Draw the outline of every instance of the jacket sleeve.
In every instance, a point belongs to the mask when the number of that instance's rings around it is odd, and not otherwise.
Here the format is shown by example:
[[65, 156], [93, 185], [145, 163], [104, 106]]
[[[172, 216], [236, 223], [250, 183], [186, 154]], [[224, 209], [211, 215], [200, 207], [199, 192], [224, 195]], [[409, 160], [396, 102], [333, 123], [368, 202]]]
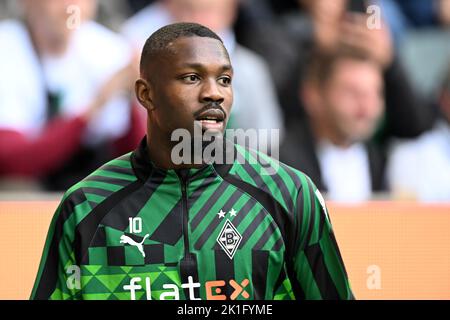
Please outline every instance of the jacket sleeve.
[[66, 300], [75, 299], [78, 289], [80, 289], [80, 269], [76, 266], [73, 247], [73, 239], [75, 230], [74, 217], [75, 204], [71, 199], [64, 197], [54, 215], [50, 225], [37, 275], [31, 295], [30, 299], [35, 300]]
[[302, 182], [302, 186], [299, 192], [296, 204], [296, 210], [295, 214], [297, 235], [294, 242], [293, 275], [291, 280], [295, 294], [297, 299], [322, 299], [337, 300], [354, 299], [350, 286], [348, 278], [334, 234], [325, 203], [324, 199], [316, 187], [309, 178], [305, 177]]

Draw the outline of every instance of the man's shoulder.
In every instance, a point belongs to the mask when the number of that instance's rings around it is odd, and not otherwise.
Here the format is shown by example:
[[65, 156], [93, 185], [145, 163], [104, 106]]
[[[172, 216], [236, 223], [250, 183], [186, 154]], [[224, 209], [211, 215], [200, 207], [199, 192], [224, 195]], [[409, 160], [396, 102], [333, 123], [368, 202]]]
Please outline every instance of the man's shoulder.
[[119, 34], [112, 30], [94, 21], [85, 21], [77, 31], [77, 37], [81, 38], [76, 41], [82, 41], [82, 43], [87, 45], [100, 44], [107, 47], [103, 48], [99, 47], [104, 52], [110, 51], [112, 49], [119, 49], [127, 44], [126, 40]]
[[105, 163], [86, 177], [74, 185], [66, 191], [63, 197], [62, 203], [66, 202], [70, 202], [72, 207], [84, 203], [92, 209], [96, 207], [100, 203], [122, 189], [135, 182], [137, 178], [134, 173], [131, 162], [131, 158], [132, 152], [131, 152]]
[[139, 11], [127, 20], [124, 23], [121, 30], [121, 34], [133, 45], [139, 48], [143, 47], [146, 40], [151, 34], [161, 27], [169, 23], [171, 19], [170, 15], [161, 3], [156, 2], [151, 4], [150, 4]]
[[[291, 183], [295, 183], [299, 179], [303, 178], [307, 178], [307, 175], [303, 172], [288, 165], [280, 161], [274, 157], [269, 155], [265, 152], [261, 151], [251, 148], [236, 145], [237, 152], [237, 156], [236, 158], [237, 164], [241, 165], [245, 163], [249, 163], [262, 175], [267, 175], [269, 176], [278, 175], [278, 176], [286, 174], [293, 178], [296, 177], [295, 181], [291, 181]], [[245, 160], [247, 161], [240, 161]]]
[[[73, 36], [72, 44], [73, 52], [77, 56], [79, 60], [86, 64], [86, 66], [91, 68], [91, 72], [100, 76], [104, 74], [111, 74], [118, 69], [123, 67], [128, 64], [132, 56], [132, 51], [127, 41], [119, 34], [94, 21], [88, 21], [83, 23]], [[94, 46], [97, 50], [91, 50]]]
[[236, 145], [236, 150], [237, 154], [235, 162], [229, 173], [238, 179], [257, 188], [262, 192], [266, 193], [279, 202], [286, 210], [290, 211], [294, 206], [298, 195], [302, 188], [308, 187], [311, 183], [310, 178], [303, 172], [287, 165], [261, 151]]
[[29, 53], [30, 47], [31, 44], [24, 24], [17, 20], [8, 19], [4, 21], [0, 22], [0, 40], [2, 44], [2, 49], [0, 53], [6, 65], [12, 61], [7, 58], [13, 58], [18, 56], [22, 58], [25, 53]]

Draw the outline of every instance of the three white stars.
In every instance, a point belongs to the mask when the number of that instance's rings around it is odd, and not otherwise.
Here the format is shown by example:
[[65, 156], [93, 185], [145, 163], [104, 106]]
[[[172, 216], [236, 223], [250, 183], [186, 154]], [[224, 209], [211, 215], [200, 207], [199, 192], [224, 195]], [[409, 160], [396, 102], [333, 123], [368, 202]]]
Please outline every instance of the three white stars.
[[[216, 214], [220, 217], [218, 218], [224, 218], [226, 214], [227, 213], [222, 210], [221, 209], [219, 213]], [[233, 207], [230, 212], [229, 212], [232, 217], [236, 216], [237, 212], [238, 211], [233, 210], [235, 209]]]

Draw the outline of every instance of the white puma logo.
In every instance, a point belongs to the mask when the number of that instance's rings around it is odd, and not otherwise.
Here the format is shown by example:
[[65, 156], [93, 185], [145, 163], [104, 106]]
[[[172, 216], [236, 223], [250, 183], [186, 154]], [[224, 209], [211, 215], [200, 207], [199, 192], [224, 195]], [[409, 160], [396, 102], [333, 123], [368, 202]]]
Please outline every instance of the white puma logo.
[[147, 237], [148, 239], [149, 235], [150, 234], [146, 234], [143, 239], [140, 243], [138, 243], [129, 237], [125, 235], [122, 235], [120, 238], [120, 243], [123, 243], [128, 244], [134, 246], [136, 246], [141, 253], [143, 257], [145, 257], [145, 253], [143, 249], [143, 244]]

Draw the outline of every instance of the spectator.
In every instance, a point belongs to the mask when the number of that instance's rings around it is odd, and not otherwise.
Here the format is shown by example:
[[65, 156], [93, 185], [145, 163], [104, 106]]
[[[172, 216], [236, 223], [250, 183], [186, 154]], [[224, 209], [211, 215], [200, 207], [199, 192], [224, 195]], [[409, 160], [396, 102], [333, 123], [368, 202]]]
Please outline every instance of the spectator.
[[396, 197], [407, 197], [417, 199], [423, 201], [450, 201], [450, 68], [447, 73], [447, 78], [442, 87], [439, 99], [439, 105], [442, 116], [436, 123], [433, 129], [429, 132], [423, 134], [415, 140], [399, 142], [395, 147], [394, 145], [388, 168], [388, 177], [389, 183], [393, 192]]
[[[128, 95], [134, 74], [131, 62], [133, 55], [123, 40], [115, 34], [91, 20], [96, 11], [96, 0], [44, 0], [40, 1], [22, 0], [23, 21], [8, 20], [0, 23], [0, 39], [2, 46], [0, 59], [0, 178], [26, 177], [35, 180], [39, 178], [45, 188], [58, 190], [67, 188], [101, 163], [115, 155], [112, 146], [120, 147], [117, 153], [132, 149], [145, 128], [139, 125], [136, 109], [131, 108]], [[69, 5], [75, 5], [72, 17], [67, 14]], [[78, 26], [78, 13], [81, 13]]]
[[372, 191], [379, 191], [385, 188], [383, 178], [385, 156], [383, 150], [370, 140], [384, 111], [382, 69], [372, 58], [363, 52], [352, 50], [340, 49], [329, 53], [319, 52], [314, 54], [301, 89], [301, 96], [308, 117], [301, 122], [288, 127], [286, 139], [281, 148], [281, 160], [307, 173], [321, 190], [327, 191], [330, 199], [338, 201], [361, 201], [369, 199]]
[[230, 119], [229, 128], [282, 129], [283, 125], [282, 114], [276, 97], [276, 93], [266, 64], [259, 56], [238, 44], [235, 39], [232, 27], [236, 15], [237, 5], [237, 0], [167, 0], [156, 2], [147, 7], [130, 19], [124, 26], [123, 33], [136, 46], [141, 49], [148, 35], [164, 25], [179, 21], [195, 22], [209, 27], [220, 35], [224, 42], [233, 62], [235, 75], [233, 80], [234, 96], [233, 112]]
[[299, 85], [298, 75], [304, 73], [307, 67], [307, 62], [316, 48], [327, 51], [333, 50], [338, 46], [345, 46], [351, 49], [363, 51], [382, 66], [386, 106], [386, 114], [378, 130], [377, 139], [384, 144], [391, 136], [402, 137], [414, 137], [431, 128], [433, 121], [433, 112], [429, 106], [428, 102], [415, 91], [405, 73], [404, 69], [394, 48], [388, 26], [381, 21], [381, 29], [368, 29], [367, 24], [366, 4], [359, 0], [298, 0], [300, 10], [281, 16], [281, 22], [291, 45], [296, 53], [293, 59], [288, 50], [279, 50], [279, 55], [273, 55], [270, 50], [277, 50], [282, 45], [268, 46], [261, 46], [260, 43], [264, 41], [272, 42], [272, 38], [267, 39], [261, 32], [249, 35], [242, 43], [265, 57], [271, 66], [283, 63], [290, 66], [289, 72], [283, 72], [283, 80], [278, 87], [278, 95], [284, 110], [284, 114], [286, 121], [295, 123], [304, 116], [303, 108], [298, 108], [299, 101], [296, 93]]

